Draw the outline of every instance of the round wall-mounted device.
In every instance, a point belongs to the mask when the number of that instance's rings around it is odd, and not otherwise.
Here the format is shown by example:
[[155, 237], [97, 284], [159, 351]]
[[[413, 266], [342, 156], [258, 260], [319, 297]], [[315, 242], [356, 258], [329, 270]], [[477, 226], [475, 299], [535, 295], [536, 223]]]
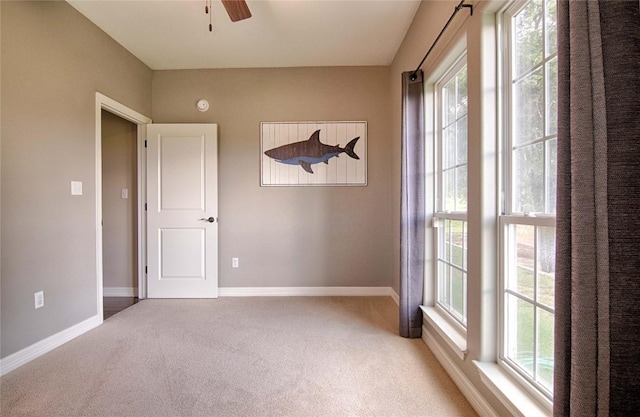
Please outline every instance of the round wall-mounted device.
[[202, 112], [208, 111], [209, 105], [208, 101], [204, 99], [200, 99], [197, 103], [196, 105], [198, 110]]

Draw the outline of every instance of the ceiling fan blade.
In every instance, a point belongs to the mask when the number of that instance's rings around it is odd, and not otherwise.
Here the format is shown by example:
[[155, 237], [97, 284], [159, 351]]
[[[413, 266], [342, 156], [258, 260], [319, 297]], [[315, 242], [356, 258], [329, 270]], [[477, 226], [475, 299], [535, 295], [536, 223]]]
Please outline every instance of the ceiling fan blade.
[[232, 22], [236, 22], [245, 19], [249, 18], [252, 16], [250, 11], [247, 5], [245, 0], [221, 0]]

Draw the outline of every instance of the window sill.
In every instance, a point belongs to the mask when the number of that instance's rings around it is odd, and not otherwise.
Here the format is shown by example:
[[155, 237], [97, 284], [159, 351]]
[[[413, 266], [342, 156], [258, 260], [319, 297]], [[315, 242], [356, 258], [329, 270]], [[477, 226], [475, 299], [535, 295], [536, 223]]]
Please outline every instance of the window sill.
[[420, 307], [423, 312], [423, 318], [429, 323], [461, 360], [465, 359], [467, 352], [467, 345], [466, 334], [461, 331], [450, 323], [435, 307], [430, 307], [422, 306]]
[[548, 417], [552, 415], [552, 406], [550, 402], [546, 404], [542, 404], [535, 398], [517, 383], [513, 381], [511, 377], [495, 363], [490, 363], [477, 361], [473, 361], [479, 372], [481, 380], [488, 388], [514, 416], [527, 417], [537, 417], [541, 416]]

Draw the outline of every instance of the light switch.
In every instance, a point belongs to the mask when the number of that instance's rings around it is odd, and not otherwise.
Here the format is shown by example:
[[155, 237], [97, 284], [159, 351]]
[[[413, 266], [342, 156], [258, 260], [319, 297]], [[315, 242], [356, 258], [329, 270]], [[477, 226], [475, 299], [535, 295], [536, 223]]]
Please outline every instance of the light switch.
[[121, 190], [121, 198], [124, 199], [128, 199], [128, 189], [124, 188], [122, 189]]
[[35, 293], [34, 292], [35, 310], [44, 306], [44, 295], [43, 291], [39, 291]]
[[71, 181], [71, 195], [83, 195], [82, 184], [82, 182], [80, 181]]

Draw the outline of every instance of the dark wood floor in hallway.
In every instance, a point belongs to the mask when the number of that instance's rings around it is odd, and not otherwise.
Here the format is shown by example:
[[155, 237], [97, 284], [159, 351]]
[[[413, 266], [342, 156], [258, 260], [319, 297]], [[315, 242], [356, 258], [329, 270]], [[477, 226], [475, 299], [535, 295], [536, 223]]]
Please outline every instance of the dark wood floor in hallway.
[[103, 297], [103, 308], [104, 320], [131, 306], [137, 303], [140, 300], [136, 297]]

